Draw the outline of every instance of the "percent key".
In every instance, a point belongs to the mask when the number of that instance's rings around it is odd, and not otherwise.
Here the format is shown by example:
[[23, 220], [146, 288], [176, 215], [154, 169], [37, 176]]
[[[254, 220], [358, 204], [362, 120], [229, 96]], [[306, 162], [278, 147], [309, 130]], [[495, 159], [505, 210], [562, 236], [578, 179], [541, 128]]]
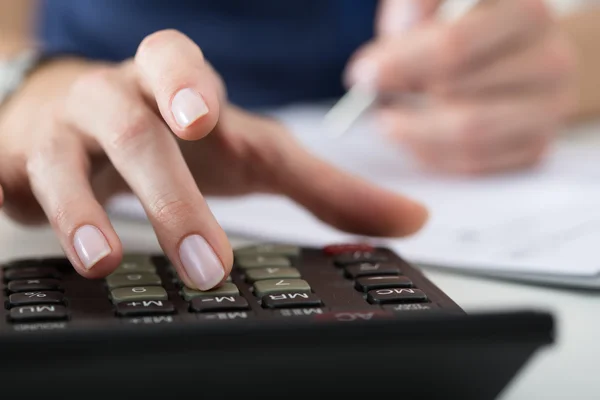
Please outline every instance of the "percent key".
[[17, 293], [12, 294], [8, 297], [7, 304], [7, 308], [18, 306], [26, 305], [41, 304], [60, 304], [64, 303], [64, 296], [62, 292], [58, 291], [31, 291], [33, 292]]

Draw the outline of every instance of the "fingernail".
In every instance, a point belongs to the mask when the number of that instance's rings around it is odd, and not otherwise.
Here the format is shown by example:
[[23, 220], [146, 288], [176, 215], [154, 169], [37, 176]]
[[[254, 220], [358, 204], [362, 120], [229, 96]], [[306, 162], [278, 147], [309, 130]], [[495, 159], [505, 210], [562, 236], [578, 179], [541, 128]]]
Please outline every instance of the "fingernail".
[[397, 0], [389, 4], [391, 8], [386, 10], [386, 13], [382, 16], [381, 27], [381, 33], [385, 35], [398, 34], [405, 32], [412, 28], [420, 18], [419, 0], [406, 0], [402, 1]]
[[224, 269], [219, 259], [211, 247], [201, 235], [190, 235], [183, 240], [179, 248], [180, 259], [189, 277], [199, 290], [208, 290], [214, 287], [221, 282], [225, 274]]
[[174, 97], [171, 104], [172, 112], [177, 123], [179, 125], [184, 128], [190, 125], [198, 119], [208, 113], [208, 108], [204, 100], [200, 94], [192, 89], [187, 88], [179, 91]]
[[90, 225], [86, 225], [79, 228], [74, 235], [74, 246], [79, 258], [86, 269], [90, 269], [99, 261], [111, 253], [111, 249], [106, 239], [100, 230], [94, 226]]
[[352, 86], [356, 84], [364, 86], [366, 88], [373, 88], [376, 86], [378, 75], [378, 67], [375, 61], [368, 58], [361, 58], [351, 65], [346, 78], [348, 86]]

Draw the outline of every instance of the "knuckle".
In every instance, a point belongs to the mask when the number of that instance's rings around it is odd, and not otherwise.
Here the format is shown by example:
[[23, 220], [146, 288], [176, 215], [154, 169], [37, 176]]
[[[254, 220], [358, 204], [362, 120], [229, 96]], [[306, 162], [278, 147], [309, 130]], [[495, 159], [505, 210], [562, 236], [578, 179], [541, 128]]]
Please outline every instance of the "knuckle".
[[159, 225], [177, 226], [189, 220], [192, 215], [197, 211], [197, 206], [195, 206], [190, 202], [169, 193], [159, 195], [149, 203], [149, 207], [150, 213]]
[[143, 105], [135, 103], [129, 105], [119, 117], [113, 120], [111, 130], [108, 134], [107, 143], [112, 149], [125, 150], [134, 150], [148, 143], [148, 137], [152, 131], [152, 119], [148, 112]]
[[55, 103], [53, 111], [55, 119], [68, 125], [71, 115], [68, 110], [78, 109], [83, 102], [90, 98], [90, 94], [102, 92], [115, 85], [114, 80], [114, 71], [108, 67], [97, 67], [78, 76], [70, 86], [66, 94], [64, 101]]
[[74, 82], [71, 87], [69, 93], [69, 98], [72, 98], [76, 100], [88, 95], [90, 92], [100, 87], [104, 87], [109, 84], [112, 84], [114, 71], [107, 67], [98, 67], [80, 75]]

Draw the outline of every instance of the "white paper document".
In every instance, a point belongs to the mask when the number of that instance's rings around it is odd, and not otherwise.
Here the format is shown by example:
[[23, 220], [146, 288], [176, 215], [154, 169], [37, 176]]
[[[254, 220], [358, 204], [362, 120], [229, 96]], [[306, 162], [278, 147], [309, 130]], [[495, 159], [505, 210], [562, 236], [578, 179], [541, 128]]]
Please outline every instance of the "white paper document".
[[[328, 109], [316, 107], [297, 107], [281, 110], [276, 114], [311, 151], [342, 168], [384, 186], [422, 201], [430, 210], [430, 220], [423, 230], [409, 238], [377, 241], [393, 248], [409, 261], [419, 264], [493, 276], [600, 289], [600, 147], [591, 148], [567, 143], [559, 143], [544, 164], [535, 169], [498, 176], [475, 178], [438, 176], [425, 173], [398, 147], [392, 146], [377, 133], [376, 127], [367, 120], [356, 125], [344, 138], [330, 139], [321, 130], [322, 117]], [[220, 223], [228, 233], [263, 240], [321, 246], [325, 244], [357, 239], [322, 223], [305, 210], [286, 198], [269, 195], [250, 195], [236, 198], [208, 198], [210, 206]], [[111, 214], [144, 219], [143, 211], [134, 197], [116, 197], [109, 206]]]

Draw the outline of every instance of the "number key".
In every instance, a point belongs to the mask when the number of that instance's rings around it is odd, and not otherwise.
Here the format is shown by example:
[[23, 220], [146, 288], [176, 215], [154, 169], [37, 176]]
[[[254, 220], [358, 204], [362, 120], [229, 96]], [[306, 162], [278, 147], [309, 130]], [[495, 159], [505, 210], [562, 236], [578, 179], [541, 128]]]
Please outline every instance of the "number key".
[[297, 279], [270, 279], [255, 282], [253, 286], [256, 296], [261, 298], [267, 294], [285, 292], [307, 292], [311, 291], [309, 284], [305, 280]]
[[168, 295], [164, 288], [157, 286], [138, 286], [134, 287], [124, 287], [115, 289], [110, 292], [111, 298], [114, 304], [130, 301], [157, 300], [168, 300]]
[[149, 273], [124, 273], [114, 274], [107, 277], [106, 280], [107, 285], [110, 290], [121, 287], [136, 286], [154, 286], [161, 285], [161, 278], [157, 274], [153, 273]]
[[271, 267], [267, 268], [256, 268], [250, 269], [246, 271], [246, 279], [249, 283], [253, 283], [256, 281], [268, 279], [297, 279], [301, 277], [300, 273], [297, 269], [288, 267]]
[[383, 262], [387, 261], [387, 257], [383, 254], [377, 252], [365, 251], [353, 251], [355, 252], [343, 253], [338, 255], [334, 257], [334, 263], [339, 266], [343, 267], [349, 265], [361, 263], [376, 263]]
[[391, 263], [371, 263], [366, 262], [357, 264], [346, 266], [344, 270], [347, 277], [353, 279], [360, 277], [378, 275], [378, 276], [389, 275], [400, 275], [401, 272], [399, 267]]

